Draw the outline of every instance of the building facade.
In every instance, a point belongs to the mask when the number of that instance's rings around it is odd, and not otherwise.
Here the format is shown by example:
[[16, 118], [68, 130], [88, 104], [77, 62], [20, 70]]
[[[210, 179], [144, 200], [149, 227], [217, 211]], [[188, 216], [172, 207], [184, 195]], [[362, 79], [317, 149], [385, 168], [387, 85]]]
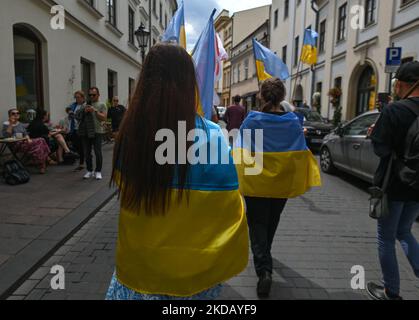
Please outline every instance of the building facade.
[[255, 38], [265, 46], [269, 48], [270, 38], [269, 33], [270, 29], [269, 25], [270, 9], [270, 5], [234, 13], [232, 17], [233, 30], [233, 34], [231, 58], [231, 81], [230, 98], [238, 95], [242, 97], [244, 105], [248, 111], [259, 108], [260, 103], [257, 98], [259, 90], [259, 85], [256, 73], [256, 66], [254, 57], [252, 40]]
[[216, 19], [214, 23], [216, 32], [218, 33], [223, 43], [223, 45], [228, 55], [228, 59], [222, 63], [221, 79], [216, 83], [215, 88], [220, 100], [220, 105], [227, 107], [231, 104], [230, 90], [231, 72], [231, 56], [232, 46], [233, 32], [232, 27], [233, 29], [232, 19], [228, 10], [223, 10]]
[[[16, 106], [24, 113], [29, 109], [43, 108], [51, 113], [52, 121], [56, 122], [65, 115], [65, 107], [73, 101], [73, 92], [81, 89], [85, 91], [92, 86], [98, 87], [101, 93], [101, 100], [106, 101], [116, 94], [122, 103], [126, 104], [141, 70], [141, 54], [134, 33], [142, 22], [146, 27], [152, 22], [151, 33], [157, 40], [163, 31], [166, 21], [170, 19], [177, 7], [176, 1], [160, 1], [157, 14], [165, 18], [156, 18], [153, 10], [150, 15], [148, 1], [132, 0], [76, 0], [72, 1], [56, 0], [3, 0], [2, 5], [8, 9], [0, 11], [0, 37], [2, 44], [0, 51], [0, 90], [3, 102], [0, 106], [0, 120], [7, 120], [7, 110]], [[57, 14], [50, 9], [61, 4], [65, 10], [65, 30], [53, 28], [51, 21]]]
[[[330, 102], [329, 89], [340, 88], [343, 95], [339, 98], [343, 111], [343, 120], [349, 120], [360, 114], [375, 108], [375, 101], [378, 93], [390, 91], [391, 74], [385, 74], [386, 50], [390, 46], [403, 47], [403, 61], [417, 60], [419, 56], [419, 0], [390, 0], [386, 1], [370, 0], [321, 0], [315, 1], [303, 0], [299, 1], [273, 0], [271, 18], [272, 22], [271, 31], [272, 36], [271, 47], [278, 55], [283, 57], [293, 74], [287, 85], [290, 95], [310, 102], [313, 92], [321, 93], [321, 114], [329, 119], [333, 117], [334, 109]], [[305, 65], [297, 76], [296, 69], [297, 61], [301, 53], [301, 48], [304, 35], [303, 30], [311, 26], [317, 29], [319, 36], [318, 47], [319, 55], [318, 62], [313, 71]], [[319, 14], [316, 20], [316, 10]]]

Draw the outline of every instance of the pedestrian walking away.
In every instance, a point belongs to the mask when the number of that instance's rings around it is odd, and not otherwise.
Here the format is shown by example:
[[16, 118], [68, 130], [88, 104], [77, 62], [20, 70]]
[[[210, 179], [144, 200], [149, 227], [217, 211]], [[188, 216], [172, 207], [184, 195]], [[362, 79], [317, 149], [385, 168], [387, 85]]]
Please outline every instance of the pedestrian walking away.
[[[86, 158], [87, 172], [84, 177], [84, 179], [94, 178], [98, 180], [102, 180], [102, 167], [103, 163], [102, 146], [102, 141], [104, 130], [102, 124], [107, 118], [107, 106], [103, 103], [99, 102], [100, 96], [99, 88], [94, 87], [89, 90], [89, 101], [77, 111], [76, 117], [80, 120], [79, 129], [79, 134], [82, 138]], [[93, 172], [93, 165], [92, 148], [94, 150], [96, 161], [96, 168]]]
[[[178, 300], [214, 299], [219, 296], [224, 282], [241, 273], [248, 264], [249, 239], [243, 200], [240, 194], [237, 174], [227, 143], [219, 126], [197, 115], [199, 101], [196, 95], [198, 87], [192, 58], [183, 47], [171, 44], [157, 44], [150, 51], [144, 63], [139, 81], [115, 146], [112, 179], [119, 187], [121, 204], [116, 259], [116, 270], [110, 285], [106, 299], [111, 300]], [[214, 159], [212, 152], [216, 152], [218, 163], [209, 165], [199, 160], [197, 164], [194, 159], [170, 164], [157, 156], [160, 146], [156, 145], [156, 135], [163, 129], [178, 135], [179, 123], [184, 123], [188, 132], [193, 133], [198, 141], [204, 141], [208, 151], [208, 159]], [[181, 144], [174, 142], [172, 151], [175, 159], [183, 152]], [[184, 144], [191, 148], [191, 142], [185, 138]], [[220, 160], [228, 158], [230, 162], [226, 164]]]
[[[261, 96], [263, 101], [262, 112], [252, 111], [245, 120], [240, 130], [240, 134], [234, 145], [233, 153], [239, 176], [240, 189], [246, 200], [250, 238], [256, 272], [259, 279], [257, 287], [257, 294], [261, 297], [269, 297], [272, 281], [272, 275], [273, 267], [271, 249], [274, 237], [283, 211], [289, 198], [295, 198], [305, 193], [312, 187], [321, 185], [320, 171], [317, 162], [307, 146], [302, 127], [299, 118], [293, 113], [286, 112], [280, 103], [285, 100], [286, 90], [284, 84], [278, 79], [273, 78], [265, 81], [261, 86]], [[254, 163], [253, 158], [257, 160], [255, 168], [261, 168], [260, 172], [249, 175], [245, 172], [250, 168], [247, 164]], [[258, 145], [256, 130], [263, 130], [263, 145]], [[244, 137], [244, 132], [252, 130], [252, 137], [250, 141]], [[262, 163], [256, 159], [263, 159]]]
[[383, 285], [369, 282], [367, 290], [371, 297], [376, 300], [401, 300], [401, 295], [399, 267], [396, 252], [396, 239], [400, 242], [404, 252], [408, 259], [415, 275], [419, 278], [419, 245], [412, 232], [412, 227], [419, 214], [419, 100], [419, 61], [406, 63], [402, 65], [396, 75], [395, 94], [402, 99], [393, 103], [384, 108], [378, 121], [374, 127], [371, 136], [375, 152], [381, 159], [374, 182], [378, 186], [382, 186], [385, 174], [390, 163], [394, 163], [391, 168], [390, 183], [386, 191], [389, 199], [389, 216], [378, 219], [378, 246], [379, 258], [383, 276]]
[[[227, 124], [226, 128], [229, 132], [235, 129], [239, 130], [246, 116], [246, 111], [245, 109], [240, 103], [242, 99], [240, 96], [235, 96], [233, 99], [234, 104], [231, 106], [227, 108], [224, 118]], [[235, 138], [231, 139], [230, 144], [232, 144], [234, 139]]]

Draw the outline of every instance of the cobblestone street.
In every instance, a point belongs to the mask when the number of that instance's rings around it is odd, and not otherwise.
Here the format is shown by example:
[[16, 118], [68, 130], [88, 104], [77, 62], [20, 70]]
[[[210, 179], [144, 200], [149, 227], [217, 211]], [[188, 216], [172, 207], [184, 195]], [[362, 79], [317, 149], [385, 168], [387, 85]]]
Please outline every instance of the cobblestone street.
[[[355, 265], [364, 266], [366, 273], [366, 280], [380, 280], [380, 272], [377, 255], [376, 240], [376, 223], [368, 217], [368, 196], [366, 192], [367, 185], [346, 175], [323, 177], [324, 188], [314, 190], [303, 197], [290, 201], [283, 216], [273, 247], [275, 270], [271, 299], [367, 299], [366, 291], [355, 291], [351, 289], [351, 268]], [[51, 300], [58, 299], [75, 299], [100, 300], [104, 299], [114, 268], [114, 250], [117, 237], [118, 205], [117, 199], [113, 199], [45, 263], [22, 284], [9, 299]], [[221, 299], [257, 299], [255, 288], [257, 281], [251, 259], [248, 268], [239, 276], [229, 281], [224, 290]], [[405, 299], [419, 299], [419, 281], [415, 277], [407, 261], [398, 245], [399, 258], [401, 267], [402, 294]], [[50, 268], [58, 263], [66, 269], [66, 290], [53, 291], [50, 287]], [[414, 234], [419, 237], [419, 224], [414, 227]]]

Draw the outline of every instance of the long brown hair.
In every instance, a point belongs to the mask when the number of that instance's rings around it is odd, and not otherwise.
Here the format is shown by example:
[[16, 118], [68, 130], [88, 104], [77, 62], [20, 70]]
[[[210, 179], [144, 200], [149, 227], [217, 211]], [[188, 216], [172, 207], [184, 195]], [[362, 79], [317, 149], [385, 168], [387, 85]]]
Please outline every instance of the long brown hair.
[[113, 169], [111, 183], [118, 183], [122, 207], [133, 212], [144, 208], [147, 215], [162, 214], [166, 213], [169, 207], [174, 179], [177, 177], [176, 186], [179, 191], [179, 202], [183, 195], [187, 179], [188, 165], [160, 165], [156, 162], [155, 153], [159, 145], [155, 140], [156, 133], [161, 129], [169, 129], [176, 134], [176, 159], [179, 149], [177, 134], [179, 121], [185, 121], [187, 132], [195, 128], [195, 123], [197, 100], [197, 85], [194, 64], [189, 54], [182, 47], [171, 44], [158, 44], [151, 49], [145, 60], [138, 84], [130, 101], [129, 108], [121, 126], [114, 150]]
[[271, 78], [264, 81], [261, 86], [261, 97], [265, 103], [262, 107], [262, 112], [268, 113], [272, 111], [276, 107], [278, 107], [281, 102], [285, 99], [286, 93], [286, 89], [283, 83], [280, 79], [276, 78]]

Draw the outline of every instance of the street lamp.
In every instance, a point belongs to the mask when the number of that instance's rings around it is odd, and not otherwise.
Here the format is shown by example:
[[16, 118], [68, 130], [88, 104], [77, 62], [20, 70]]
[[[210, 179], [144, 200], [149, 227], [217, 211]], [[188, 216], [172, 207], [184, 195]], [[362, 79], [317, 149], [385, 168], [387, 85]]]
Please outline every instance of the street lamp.
[[142, 57], [142, 61], [144, 62], [145, 56], [145, 52], [148, 45], [150, 35], [150, 31], [146, 29], [143, 23], [141, 23], [141, 24], [135, 33], [139, 46], [141, 50]]

